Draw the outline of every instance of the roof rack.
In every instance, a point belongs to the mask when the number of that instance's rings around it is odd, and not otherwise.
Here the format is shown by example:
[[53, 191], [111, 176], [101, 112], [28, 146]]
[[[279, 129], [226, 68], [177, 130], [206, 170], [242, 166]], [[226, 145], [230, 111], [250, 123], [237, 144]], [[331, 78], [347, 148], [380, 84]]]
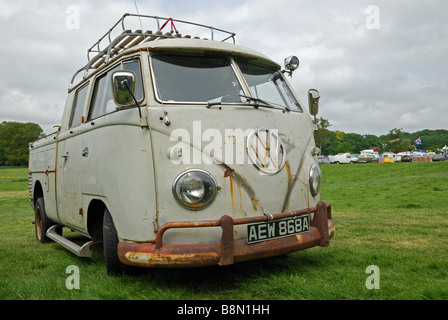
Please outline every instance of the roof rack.
[[[76, 72], [72, 78], [68, 90], [70, 91], [74, 86], [75, 79], [80, 73], [84, 71], [83, 79], [87, 78], [89, 72], [107, 64], [110, 59], [126, 50], [143, 42], [148, 42], [160, 39], [175, 38], [182, 38], [182, 36], [175, 27], [174, 22], [193, 26], [208, 29], [210, 33], [210, 39], [215, 41], [215, 33], [221, 34], [222, 39], [218, 41], [225, 42], [231, 38], [235, 44], [235, 33], [212, 27], [187, 21], [169, 18], [126, 13], [112, 27], [112, 28], [87, 50], [87, 56], [88, 60], [87, 64]], [[157, 23], [157, 31], [146, 30], [148, 31], [139, 30], [133, 31], [125, 28], [125, 19], [128, 17], [138, 18], [141, 26], [141, 18], [150, 19]], [[171, 31], [164, 33], [161, 31], [169, 22], [171, 23]], [[121, 33], [112, 40], [112, 33], [121, 28]], [[190, 34], [183, 37], [186, 38], [191, 38]], [[164, 22], [162, 26], [160, 26], [161, 21]], [[194, 37], [194, 39], [199, 39], [199, 37]], [[106, 42], [105, 46], [102, 42]]]

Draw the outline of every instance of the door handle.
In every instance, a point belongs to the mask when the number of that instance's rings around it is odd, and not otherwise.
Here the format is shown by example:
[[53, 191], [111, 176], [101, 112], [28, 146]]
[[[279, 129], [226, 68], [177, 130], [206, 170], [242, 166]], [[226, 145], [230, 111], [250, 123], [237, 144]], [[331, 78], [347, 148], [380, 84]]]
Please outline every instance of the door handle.
[[69, 156], [69, 154], [67, 151], [66, 154], [61, 156], [63, 158], [64, 158], [66, 161]]
[[89, 153], [89, 151], [87, 147], [82, 150], [82, 155], [83, 157], [87, 157]]

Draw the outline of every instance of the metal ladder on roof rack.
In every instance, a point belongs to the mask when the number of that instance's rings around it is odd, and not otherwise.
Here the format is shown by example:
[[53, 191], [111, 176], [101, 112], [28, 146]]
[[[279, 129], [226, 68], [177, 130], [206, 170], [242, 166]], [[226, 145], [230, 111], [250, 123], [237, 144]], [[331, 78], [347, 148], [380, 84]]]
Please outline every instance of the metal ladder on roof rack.
[[[207, 29], [210, 31], [210, 39], [214, 40], [217, 33], [225, 35], [220, 41], [225, 42], [231, 38], [235, 44], [235, 33], [220, 29], [192, 22], [170, 18], [166, 18], [155, 16], [151, 16], [136, 14], [125, 13], [102, 37], [87, 50], [87, 56], [88, 60], [87, 64], [76, 72], [72, 78], [70, 83], [69, 90], [73, 89], [75, 78], [82, 72], [84, 72], [83, 79], [87, 77], [90, 71], [98, 68], [108, 63], [110, 59], [124, 51], [133, 47], [143, 42], [148, 42], [156, 40], [174, 38], [181, 38], [182, 36], [174, 26], [174, 22]], [[157, 31], [145, 30], [147, 31], [139, 30], [133, 31], [125, 28], [125, 20], [129, 17], [138, 18], [141, 24], [141, 19], [151, 19], [157, 23]], [[171, 31], [164, 33], [161, 30], [166, 26], [168, 22], [171, 22]], [[121, 25], [121, 33], [112, 40], [112, 32], [116, 31]], [[103, 41], [109, 41], [104, 48], [100, 47]], [[161, 20], [166, 22], [160, 27]], [[192, 38], [189, 34], [183, 38]], [[194, 37], [194, 39], [199, 39], [199, 37]], [[94, 54], [93, 58], [90, 54]]]

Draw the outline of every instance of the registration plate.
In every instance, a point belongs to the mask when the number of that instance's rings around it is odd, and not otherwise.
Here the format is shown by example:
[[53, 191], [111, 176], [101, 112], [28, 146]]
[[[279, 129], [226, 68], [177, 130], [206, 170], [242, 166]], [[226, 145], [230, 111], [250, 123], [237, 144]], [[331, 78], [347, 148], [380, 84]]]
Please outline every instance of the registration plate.
[[278, 238], [284, 237], [297, 234], [308, 232], [310, 229], [310, 215], [302, 215], [296, 217], [259, 223], [255, 224], [251, 224], [247, 226], [247, 242], [252, 243]]

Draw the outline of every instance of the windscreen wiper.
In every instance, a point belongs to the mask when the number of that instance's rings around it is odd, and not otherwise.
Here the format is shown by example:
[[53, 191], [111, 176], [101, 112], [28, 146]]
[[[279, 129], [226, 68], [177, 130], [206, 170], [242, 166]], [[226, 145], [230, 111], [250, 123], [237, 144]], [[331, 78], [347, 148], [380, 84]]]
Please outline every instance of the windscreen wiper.
[[218, 105], [222, 105], [222, 102], [218, 101], [214, 101], [216, 102], [207, 102], [206, 108], [208, 108], [208, 109], [212, 107], [213, 106]]
[[[247, 99], [247, 104], [251, 106], [254, 106], [256, 109], [261, 106], [262, 107], [273, 108], [275, 107], [269, 104], [270, 103], [265, 102], [260, 99], [242, 95], [240, 96], [248, 98]], [[208, 109], [214, 106], [219, 105], [219, 106], [223, 105], [223, 103], [219, 101], [214, 101], [216, 102], [207, 102], [206, 107]], [[257, 103], [249, 103], [250, 100], [253, 100]], [[238, 102], [233, 102], [236, 104], [238, 104]]]
[[[243, 97], [247, 99], [247, 104], [254, 107], [256, 110], [260, 107], [272, 108], [276, 108], [275, 106], [268, 102], [262, 99], [257, 97], [253, 97], [245, 95], [240, 95], [238, 96]], [[216, 102], [207, 102], [206, 106], [209, 110], [212, 106], [221, 105], [223, 104], [223, 103], [219, 101], [214, 101]], [[279, 107], [284, 107], [287, 111], [291, 111], [290, 110], [287, 106], [281, 106]], [[250, 103], [251, 100], [255, 102], [256, 103]], [[234, 103], [238, 104], [238, 101]]]
[[254, 109], [256, 109], [261, 106], [263, 107], [274, 108], [271, 104], [259, 98], [255, 97], [248, 96], [246, 95], [241, 95], [241, 94], [238, 96], [246, 98], [248, 103], [251, 100], [256, 102], [258, 103], [252, 105], [256, 108]]
[[[245, 98], [246, 98], [248, 102], [251, 100], [255, 101], [256, 103], [252, 105], [257, 109], [258, 107], [275, 108], [275, 106], [268, 102], [262, 99], [257, 97], [253, 97], [245, 95], [238, 95]], [[283, 106], [285, 107], [287, 111], [291, 111], [290, 110], [287, 106]]]

